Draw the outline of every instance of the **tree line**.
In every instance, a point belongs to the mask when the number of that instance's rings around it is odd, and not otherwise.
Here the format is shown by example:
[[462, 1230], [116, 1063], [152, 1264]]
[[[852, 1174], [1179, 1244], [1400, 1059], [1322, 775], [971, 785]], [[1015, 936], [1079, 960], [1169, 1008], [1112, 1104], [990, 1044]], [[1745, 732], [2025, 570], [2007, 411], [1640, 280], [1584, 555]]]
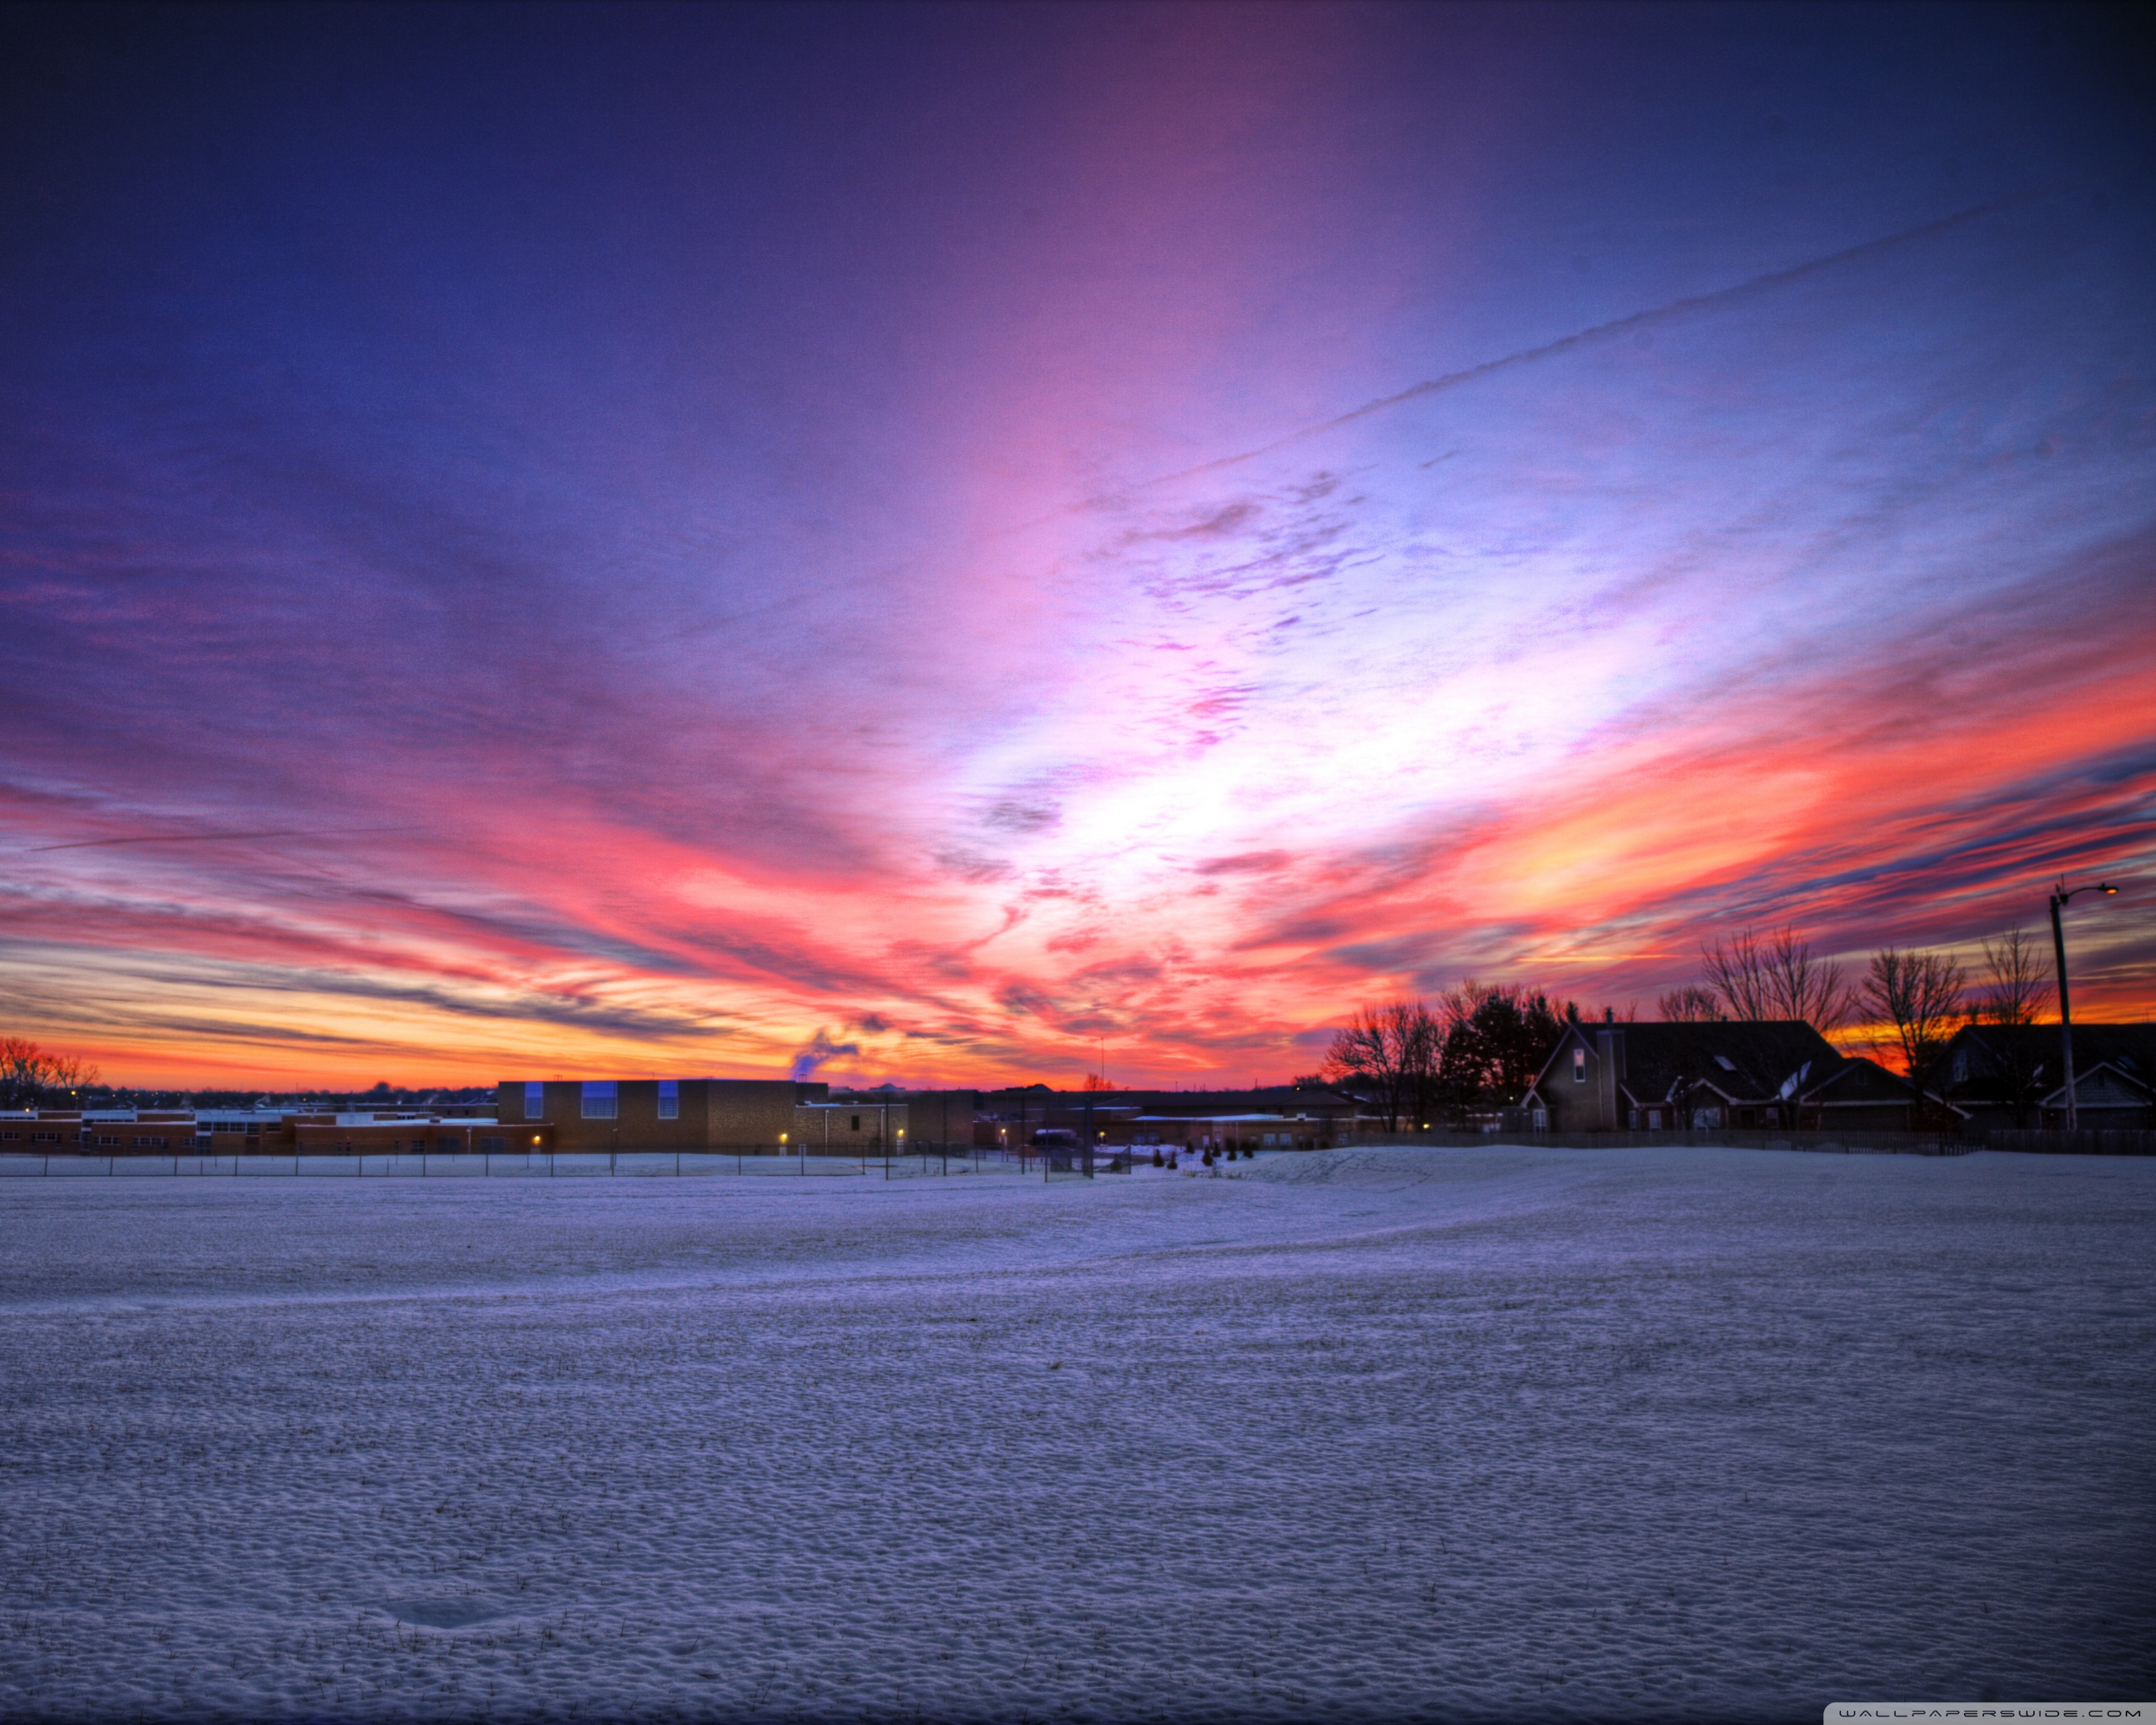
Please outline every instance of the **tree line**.
[[30, 1108], [70, 1100], [78, 1090], [98, 1083], [99, 1069], [78, 1058], [43, 1049], [33, 1041], [14, 1037], [0, 1038], [0, 1108], [13, 1109]]
[[[1817, 957], [1792, 927], [1767, 934], [1750, 929], [1702, 949], [1702, 981], [1660, 998], [1664, 1019], [1802, 1020], [1827, 1035], [1861, 1027], [1854, 1039], [1901, 1071], [1921, 1098], [1940, 1088], [1940, 1065], [1955, 1033], [1965, 1025], [2018, 1027], [2036, 1024], [2051, 1008], [2054, 994], [2042, 946], [2029, 932], [2018, 928], [1979, 942], [1981, 958], [1973, 969], [1950, 953], [1888, 946], [1871, 953], [1863, 975], [1848, 984], [1838, 964]], [[2036, 1099], [2042, 1063], [2028, 1038], [2005, 1038], [1994, 1051], [2017, 1115]]]
[[[1981, 942], [1981, 971], [1973, 974], [1951, 954], [1886, 947], [1876, 951], [1854, 981], [1794, 928], [1747, 930], [1701, 948], [1699, 979], [1658, 997], [1662, 1022], [1737, 1023], [1800, 1021], [1831, 1037], [1840, 1032], [1897, 1065], [1921, 1097], [1938, 1087], [1939, 1067], [1952, 1035], [1964, 1024], [2030, 1025], [2048, 1011], [2053, 994], [2040, 944], [2023, 929]], [[1435, 1007], [1418, 997], [1358, 1008], [1335, 1035], [1321, 1073], [1302, 1081], [1352, 1087], [1369, 1099], [1396, 1130], [1479, 1109], [1518, 1106], [1570, 1023], [1582, 1017], [1575, 1001], [1559, 1007], [1544, 989], [1469, 981], [1439, 996]], [[2025, 1039], [2008, 1038], [1998, 1051], [2018, 1112], [2034, 1097], [2040, 1065]], [[1630, 1021], [1630, 1010], [1608, 1016]]]
[[1463, 1113], [1481, 1107], [1516, 1105], [1531, 1086], [1568, 1022], [1580, 1018], [1577, 1002], [1556, 1006], [1545, 991], [1518, 985], [1479, 983], [1470, 980], [1440, 996], [1435, 1009], [1422, 1000], [1399, 1000], [1358, 1010], [1336, 1034], [1319, 1076], [1326, 1082], [1358, 1088], [1376, 1104], [1393, 1131], [1427, 1123], [1436, 1114]]

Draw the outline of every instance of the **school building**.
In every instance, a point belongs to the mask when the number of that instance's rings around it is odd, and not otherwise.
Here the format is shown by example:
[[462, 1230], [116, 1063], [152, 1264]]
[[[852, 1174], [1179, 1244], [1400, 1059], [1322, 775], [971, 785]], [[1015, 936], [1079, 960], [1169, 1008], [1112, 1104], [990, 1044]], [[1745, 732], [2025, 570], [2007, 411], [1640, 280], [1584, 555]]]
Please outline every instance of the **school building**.
[[972, 1144], [975, 1092], [883, 1092], [834, 1097], [823, 1082], [684, 1078], [504, 1081], [497, 1086], [496, 1120], [514, 1145], [518, 1132], [542, 1135], [558, 1151], [720, 1151], [738, 1154], [878, 1155], [910, 1148]]

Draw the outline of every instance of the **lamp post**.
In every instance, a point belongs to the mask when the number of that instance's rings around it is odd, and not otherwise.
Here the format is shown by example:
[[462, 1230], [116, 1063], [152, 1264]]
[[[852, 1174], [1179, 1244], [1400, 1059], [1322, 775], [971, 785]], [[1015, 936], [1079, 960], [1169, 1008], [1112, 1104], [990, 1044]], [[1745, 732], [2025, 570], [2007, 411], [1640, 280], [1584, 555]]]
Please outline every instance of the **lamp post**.
[[2107, 883], [2067, 890], [2062, 879], [2049, 898], [2049, 911], [2054, 937], [2057, 982], [2060, 1010], [2068, 1130], [2079, 1130], [2066, 955], [2063, 933], [2062, 911], [2073, 897], [2082, 892], [2095, 891], [2106, 895], [2115, 895], [2118, 889]]

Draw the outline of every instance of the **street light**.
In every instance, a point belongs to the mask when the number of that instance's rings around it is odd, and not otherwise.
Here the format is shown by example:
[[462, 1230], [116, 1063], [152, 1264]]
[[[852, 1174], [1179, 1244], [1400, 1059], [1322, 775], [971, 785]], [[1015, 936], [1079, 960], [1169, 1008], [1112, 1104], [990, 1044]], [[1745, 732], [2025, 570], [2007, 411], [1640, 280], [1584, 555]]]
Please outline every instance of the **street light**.
[[2106, 895], [2115, 895], [2119, 889], [2107, 883], [2068, 890], [2061, 879], [2049, 898], [2049, 911], [2054, 937], [2056, 968], [2062, 1032], [2062, 1049], [2067, 1108], [2067, 1125], [2069, 1131], [2078, 1130], [2078, 1110], [2075, 1087], [2067, 966], [2061, 915], [2063, 908], [2078, 894], [2093, 890]]

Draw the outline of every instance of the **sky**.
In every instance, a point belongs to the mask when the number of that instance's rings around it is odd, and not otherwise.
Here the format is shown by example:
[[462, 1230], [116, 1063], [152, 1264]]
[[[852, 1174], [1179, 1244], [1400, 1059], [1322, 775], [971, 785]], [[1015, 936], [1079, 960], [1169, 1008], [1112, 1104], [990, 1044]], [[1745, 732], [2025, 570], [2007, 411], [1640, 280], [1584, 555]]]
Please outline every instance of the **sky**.
[[936, 1082], [1249, 1082], [1308, 1071], [1356, 1007], [1484, 978], [1649, 1016], [1716, 937], [1789, 925], [1855, 972], [1884, 943], [1957, 951], [2018, 926], [2045, 938], [2050, 883], [2115, 882], [2068, 912], [2077, 1017], [2156, 1017], [2156, 132], [2148, 38], [2127, 13], [2061, 9], [1214, 6], [9, 10], [0, 35], [0, 1024], [136, 1083], [405, 1084], [616, 1072]]

